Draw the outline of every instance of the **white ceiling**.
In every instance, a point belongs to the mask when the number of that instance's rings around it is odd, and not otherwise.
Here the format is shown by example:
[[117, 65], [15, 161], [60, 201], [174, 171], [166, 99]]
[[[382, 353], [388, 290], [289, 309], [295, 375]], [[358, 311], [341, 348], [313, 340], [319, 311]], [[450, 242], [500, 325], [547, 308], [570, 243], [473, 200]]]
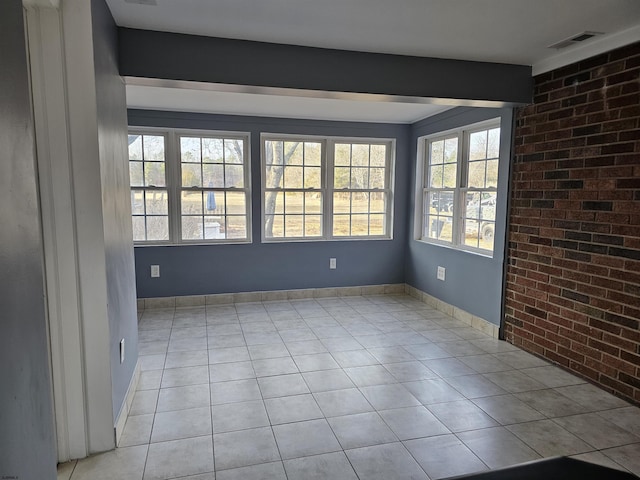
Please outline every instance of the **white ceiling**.
[[415, 103], [379, 101], [372, 100], [312, 97], [287, 94], [283, 88], [276, 94], [257, 88], [261, 93], [252, 93], [219, 91], [214, 88], [186, 88], [180, 85], [172, 86], [154, 86], [130, 84], [127, 87], [127, 102], [129, 107], [156, 110], [179, 111], [303, 119], [366, 122], [411, 123], [451, 108], [453, 106], [428, 103]]
[[[361, 51], [532, 65], [534, 75], [640, 39], [640, 0], [280, 0], [107, 0], [117, 24], [126, 27], [279, 43]], [[430, 111], [429, 105], [406, 103], [385, 104], [381, 102], [310, 99], [297, 96], [277, 98], [258, 93], [245, 94], [196, 89], [186, 92], [176, 88], [137, 86], [127, 87], [130, 106], [164, 108], [197, 111], [299, 117], [312, 108], [318, 118], [409, 122], [442, 111], [442, 106]], [[601, 36], [559, 51], [547, 47], [584, 31], [604, 32]]]

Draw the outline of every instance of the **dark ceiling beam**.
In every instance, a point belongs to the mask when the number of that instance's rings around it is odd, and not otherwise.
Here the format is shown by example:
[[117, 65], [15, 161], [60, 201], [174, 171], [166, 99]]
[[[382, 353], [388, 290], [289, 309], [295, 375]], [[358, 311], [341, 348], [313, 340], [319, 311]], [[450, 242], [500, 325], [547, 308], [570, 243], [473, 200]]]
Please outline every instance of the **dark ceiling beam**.
[[458, 101], [462, 104], [481, 106], [510, 106], [530, 103], [532, 99], [532, 78], [530, 66], [359, 52], [287, 45], [124, 28], [119, 29], [119, 63], [121, 76], [276, 88], [383, 95], [411, 99], [432, 99], [443, 104]]

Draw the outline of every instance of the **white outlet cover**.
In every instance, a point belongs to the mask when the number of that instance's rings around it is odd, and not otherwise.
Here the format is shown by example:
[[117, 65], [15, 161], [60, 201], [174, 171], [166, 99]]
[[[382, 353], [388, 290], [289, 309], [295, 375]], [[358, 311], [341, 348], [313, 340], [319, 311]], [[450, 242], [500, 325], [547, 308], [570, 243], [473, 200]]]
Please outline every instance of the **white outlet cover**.
[[160, 277], [160, 269], [159, 265], [151, 265], [151, 276], [152, 278], [156, 278]]
[[336, 258], [330, 258], [330, 269], [336, 269], [337, 267], [337, 263]]
[[443, 281], [445, 281], [445, 275], [446, 271], [445, 267], [438, 266], [437, 269], [437, 279]]

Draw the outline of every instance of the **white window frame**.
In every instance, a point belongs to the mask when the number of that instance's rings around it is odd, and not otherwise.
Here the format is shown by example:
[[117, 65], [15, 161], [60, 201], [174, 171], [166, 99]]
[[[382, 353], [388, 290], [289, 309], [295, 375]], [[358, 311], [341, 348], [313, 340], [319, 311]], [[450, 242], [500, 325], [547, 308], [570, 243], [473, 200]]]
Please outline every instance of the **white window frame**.
[[[467, 192], [491, 192], [498, 196], [498, 186], [489, 188], [469, 188], [467, 184], [467, 176], [469, 165], [469, 139], [470, 135], [477, 132], [501, 127], [500, 118], [493, 119], [453, 129], [419, 137], [417, 150], [414, 231], [414, 239], [426, 243], [474, 253], [493, 258], [495, 251], [495, 239], [492, 250], [465, 245], [465, 235], [466, 199]], [[431, 188], [428, 176], [431, 146], [433, 142], [457, 136], [458, 142], [456, 180], [455, 188]], [[425, 224], [425, 194], [440, 190], [453, 190], [452, 229], [452, 242], [430, 237], [424, 234], [426, 228], [431, 228]], [[494, 221], [494, 240], [497, 217]], [[499, 154], [498, 166], [503, 160]], [[500, 143], [502, 143], [502, 130], [501, 132]]]
[[[263, 243], [313, 242], [322, 241], [354, 241], [387, 240], [393, 239], [393, 216], [395, 173], [395, 159], [396, 141], [392, 138], [358, 137], [328, 136], [268, 133], [267, 133], [262, 133], [260, 141], [261, 149], [261, 235]], [[319, 191], [322, 195], [323, 200], [322, 209], [322, 223], [323, 231], [321, 236], [309, 237], [267, 237], [265, 230], [266, 211], [265, 200], [267, 190], [266, 185], [266, 159], [265, 146], [267, 141], [293, 141], [321, 143], [321, 189], [302, 189], [298, 191]], [[333, 188], [335, 145], [340, 143], [359, 144], [386, 145], [385, 179], [385, 189], [371, 189], [371, 191], [378, 191], [386, 193], [387, 202], [385, 208], [385, 235], [377, 235], [333, 236], [333, 192], [353, 191]]]
[[[251, 182], [251, 157], [250, 152], [251, 142], [250, 133], [237, 131], [167, 128], [129, 126], [128, 134], [165, 136], [165, 180], [168, 193], [168, 210], [169, 240], [163, 241], [134, 241], [134, 246], [181, 245], [197, 245], [204, 244], [208, 245], [223, 244], [244, 244], [252, 242], [252, 205]], [[208, 239], [182, 240], [182, 231], [181, 191], [210, 190], [206, 187], [182, 187], [180, 148], [180, 137], [221, 138], [239, 139], [244, 142], [243, 154], [244, 180], [244, 188], [215, 188], [215, 190], [226, 191], [245, 191], [246, 220], [247, 238], [237, 239]], [[137, 187], [130, 187], [130, 191], [134, 189], [141, 189]]]

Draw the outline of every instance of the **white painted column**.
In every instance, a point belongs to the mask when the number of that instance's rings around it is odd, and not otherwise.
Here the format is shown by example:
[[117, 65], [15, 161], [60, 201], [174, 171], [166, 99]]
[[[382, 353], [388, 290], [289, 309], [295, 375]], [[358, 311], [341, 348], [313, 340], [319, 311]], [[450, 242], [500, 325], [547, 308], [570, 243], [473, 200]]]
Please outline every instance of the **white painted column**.
[[67, 0], [59, 7], [56, 0], [30, 0], [24, 4], [27, 8], [27, 25], [31, 70], [45, 256], [45, 264], [58, 449], [58, 460], [62, 462], [115, 447], [109, 349], [109, 325], [107, 311], [107, 291], [97, 121], [96, 95], [90, 1], [82, 0]]

